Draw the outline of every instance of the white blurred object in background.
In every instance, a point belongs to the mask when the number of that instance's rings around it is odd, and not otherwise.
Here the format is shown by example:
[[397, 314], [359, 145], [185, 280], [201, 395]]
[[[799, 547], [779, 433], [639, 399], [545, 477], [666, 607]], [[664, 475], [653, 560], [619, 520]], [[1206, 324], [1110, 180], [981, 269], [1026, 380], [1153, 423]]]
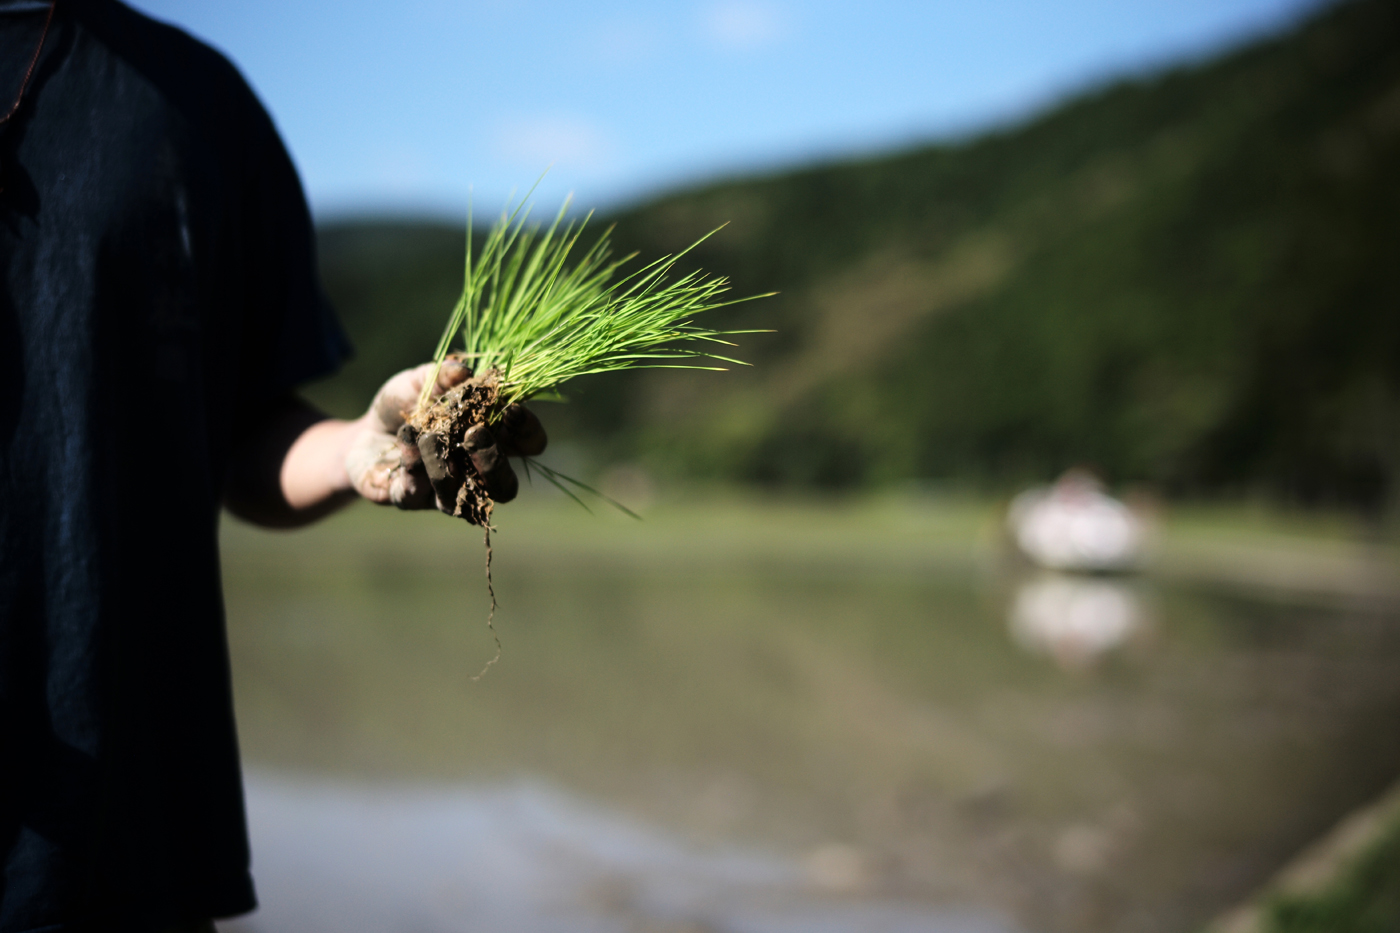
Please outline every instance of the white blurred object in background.
[[1098, 480], [1086, 471], [1072, 468], [1049, 488], [1039, 487], [1022, 492], [1012, 501], [1008, 515], [1009, 528], [1019, 548], [1032, 562], [1049, 569], [1075, 571], [1107, 571], [1131, 569], [1141, 560], [1145, 535], [1144, 522], [1123, 503], [1107, 494]]

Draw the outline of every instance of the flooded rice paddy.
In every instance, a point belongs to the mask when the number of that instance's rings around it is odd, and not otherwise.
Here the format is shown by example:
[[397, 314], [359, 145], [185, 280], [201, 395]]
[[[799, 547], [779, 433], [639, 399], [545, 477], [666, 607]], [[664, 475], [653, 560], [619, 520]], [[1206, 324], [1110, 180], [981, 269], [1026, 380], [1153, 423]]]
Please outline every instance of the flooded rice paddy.
[[[894, 500], [843, 505], [712, 502], [656, 508], [643, 523], [540, 504], [501, 508], [494, 543], [502, 658], [481, 681], [471, 679], [493, 655], [478, 530], [438, 517], [359, 508], [303, 533], [269, 534], [227, 522], [223, 537], [230, 636], [261, 910], [225, 931], [702, 931], [1028, 933], [1191, 930], [1250, 892], [1300, 846], [1400, 776], [1400, 612], [1390, 590], [1391, 558], [1355, 562], [1331, 545], [1270, 551], [1251, 544], [1177, 551], [1160, 576], [1083, 578], [1037, 574], [1001, 556], [992, 511], [972, 505]], [[1290, 560], [1292, 588], [1257, 585]], [[1358, 573], [1373, 585], [1327, 585]]]

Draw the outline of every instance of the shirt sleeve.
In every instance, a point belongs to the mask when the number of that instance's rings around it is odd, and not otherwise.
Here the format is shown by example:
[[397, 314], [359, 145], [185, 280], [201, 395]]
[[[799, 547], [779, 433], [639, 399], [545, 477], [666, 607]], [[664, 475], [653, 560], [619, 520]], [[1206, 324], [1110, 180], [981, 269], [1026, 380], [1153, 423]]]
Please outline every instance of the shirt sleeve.
[[351, 346], [321, 286], [317, 264], [314, 229], [297, 172], [268, 115], [258, 106], [253, 119], [252, 145], [242, 192], [243, 299], [242, 408], [247, 414], [287, 394], [300, 385], [332, 374], [351, 356]]

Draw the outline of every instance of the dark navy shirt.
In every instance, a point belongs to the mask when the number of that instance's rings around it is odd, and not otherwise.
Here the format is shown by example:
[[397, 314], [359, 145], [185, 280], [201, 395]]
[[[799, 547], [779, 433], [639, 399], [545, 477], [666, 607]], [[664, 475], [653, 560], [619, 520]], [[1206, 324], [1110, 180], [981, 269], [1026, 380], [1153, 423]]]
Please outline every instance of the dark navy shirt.
[[[314, 266], [313, 230], [295, 171], [268, 117], [235, 69], [214, 50], [109, 0], [62, 0], [20, 113], [0, 133], [0, 728], [0, 931], [123, 929], [126, 925], [236, 914], [254, 907], [220, 590], [216, 527], [226, 465], [241, 436], [297, 384], [333, 371], [348, 348], [321, 294]], [[0, 108], [8, 108], [39, 38], [46, 4], [0, 0]]]

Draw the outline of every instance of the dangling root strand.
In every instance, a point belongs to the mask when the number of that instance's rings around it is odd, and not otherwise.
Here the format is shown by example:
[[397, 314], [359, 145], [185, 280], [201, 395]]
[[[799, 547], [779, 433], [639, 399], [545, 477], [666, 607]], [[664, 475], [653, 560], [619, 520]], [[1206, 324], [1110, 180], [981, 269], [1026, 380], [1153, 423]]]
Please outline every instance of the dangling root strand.
[[490, 607], [487, 623], [495, 643], [496, 653], [485, 665], [480, 672], [470, 679], [474, 682], [480, 680], [495, 663], [502, 657], [502, 644], [497, 631], [494, 627], [494, 616], [497, 606], [497, 602], [492, 579], [492, 548], [490, 539], [491, 527], [489, 523], [490, 510], [488, 505], [486, 519], [483, 523], [485, 552], [485, 571], [490, 601]]

